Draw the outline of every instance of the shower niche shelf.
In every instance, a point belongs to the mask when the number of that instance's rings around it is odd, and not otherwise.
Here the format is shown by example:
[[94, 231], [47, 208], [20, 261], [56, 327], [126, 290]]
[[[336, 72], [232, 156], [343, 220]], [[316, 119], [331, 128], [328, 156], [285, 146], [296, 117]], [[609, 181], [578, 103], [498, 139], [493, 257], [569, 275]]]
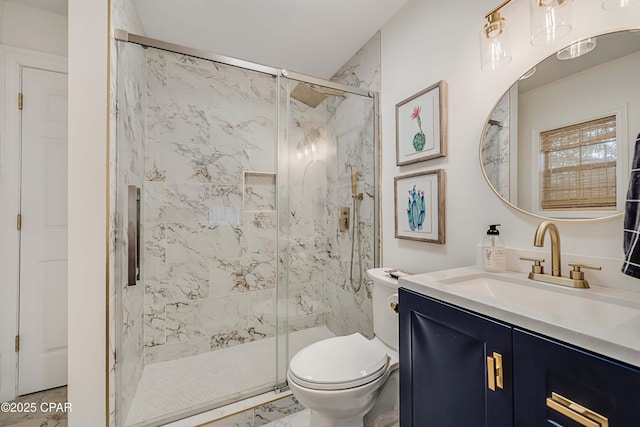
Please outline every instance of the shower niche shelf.
[[243, 212], [276, 212], [276, 173], [272, 172], [248, 171], [243, 171], [242, 202], [242, 208]]

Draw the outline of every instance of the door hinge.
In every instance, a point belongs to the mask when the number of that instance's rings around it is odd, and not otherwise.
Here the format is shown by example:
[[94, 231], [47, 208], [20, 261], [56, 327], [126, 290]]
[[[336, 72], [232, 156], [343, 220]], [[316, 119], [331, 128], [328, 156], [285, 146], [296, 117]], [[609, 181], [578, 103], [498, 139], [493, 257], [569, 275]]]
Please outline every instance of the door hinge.
[[17, 214], [17, 223], [16, 221], [17, 230], [21, 230], [22, 221], [21, 214]]
[[21, 336], [17, 335], [15, 337], [15, 351], [16, 353], [19, 352], [20, 348], [20, 337]]
[[18, 109], [22, 110], [23, 108], [23, 94], [24, 93], [20, 92], [18, 94]]

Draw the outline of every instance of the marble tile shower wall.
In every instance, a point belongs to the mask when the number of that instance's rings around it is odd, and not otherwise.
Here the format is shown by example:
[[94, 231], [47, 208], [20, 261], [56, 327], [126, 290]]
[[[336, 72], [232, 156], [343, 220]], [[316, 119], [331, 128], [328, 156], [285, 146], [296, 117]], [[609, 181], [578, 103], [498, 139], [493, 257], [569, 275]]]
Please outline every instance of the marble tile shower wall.
[[510, 90], [499, 101], [490, 119], [495, 121], [494, 124], [489, 124], [485, 130], [482, 148], [482, 156], [485, 172], [492, 184], [499, 194], [508, 199], [510, 195], [509, 168], [510, 161], [509, 140], [510, 129], [509, 122], [509, 114]]
[[[119, 63], [117, 88], [112, 80], [112, 96], [118, 92], [117, 131], [118, 143], [112, 142], [111, 169], [119, 168], [110, 187], [122, 192], [130, 182], [143, 188], [143, 286], [125, 287], [124, 252], [126, 245], [124, 206], [119, 201], [111, 215], [112, 249], [111, 319], [117, 319], [115, 287], [122, 293], [122, 318], [112, 323], [111, 349], [118, 348], [118, 382], [112, 366], [110, 378], [111, 402], [115, 402], [117, 388], [117, 418], [124, 420], [144, 363], [174, 359], [270, 336], [274, 333], [276, 215], [273, 175], [247, 172], [275, 172], [276, 123], [274, 78], [262, 74], [127, 44], [118, 51], [124, 58], [112, 58], [112, 75], [116, 77], [115, 62]], [[368, 132], [352, 132], [351, 127], [367, 118], [364, 107], [351, 105], [358, 97], [330, 99], [314, 110], [295, 103], [291, 104], [289, 134], [291, 145], [315, 133], [327, 142], [313, 158], [299, 160], [292, 145], [288, 187], [289, 194], [288, 229], [290, 331], [327, 324], [338, 334], [359, 330], [370, 336], [371, 322], [370, 296], [363, 290], [354, 295], [346, 284], [351, 237], [337, 234], [337, 206], [350, 205], [350, 177], [346, 163], [358, 165], [359, 190], [365, 193], [360, 213], [366, 268], [372, 265], [373, 229], [373, 155]], [[334, 78], [339, 82], [379, 90], [379, 35], [375, 36]], [[114, 7], [114, 20], [120, 28], [137, 29], [123, 21], [134, 20], [123, 7]], [[116, 421], [116, 414], [111, 413], [111, 425]], [[112, 194], [111, 200], [125, 199]]]
[[[275, 77], [255, 72], [148, 48], [147, 53], [147, 98], [144, 203], [145, 258], [144, 283], [145, 363], [164, 361], [227, 347], [271, 336], [275, 334], [276, 236], [275, 185], [277, 129]], [[318, 322], [317, 311], [321, 311], [319, 289], [314, 286], [314, 266], [323, 262], [305, 259], [300, 269], [292, 268], [290, 293], [291, 311]], [[291, 241], [303, 241], [297, 237], [296, 223], [291, 225]], [[308, 236], [307, 228], [302, 228], [299, 236]], [[290, 259], [296, 260], [293, 249]]]
[[[373, 100], [363, 97], [349, 96], [345, 99], [332, 99], [329, 103], [329, 127], [334, 133], [332, 153], [333, 158], [326, 163], [334, 167], [329, 173], [328, 200], [326, 206], [327, 230], [336, 231], [327, 233], [328, 256], [327, 279], [327, 325], [336, 334], [343, 335], [359, 332], [369, 337], [373, 337], [373, 320], [371, 292], [364, 284], [356, 293], [350, 283], [352, 240], [351, 231], [338, 233], [337, 213], [340, 206], [353, 208], [351, 193], [351, 175], [350, 166], [357, 166], [357, 192], [363, 192], [363, 200], [358, 202], [361, 252], [361, 265], [358, 261], [358, 251], [355, 245], [353, 264], [353, 285], [357, 285], [360, 275], [358, 271], [361, 266], [362, 274], [374, 266], [375, 229], [374, 224], [374, 160], [374, 121]], [[335, 74], [332, 80], [376, 92], [380, 90], [380, 33], [378, 32]]]
[[[128, 184], [142, 185], [144, 174], [143, 156], [146, 83], [144, 49], [138, 46], [119, 43], [111, 39], [110, 60], [110, 89], [109, 200], [110, 241], [109, 246], [109, 420], [109, 426], [123, 425], [132, 402], [143, 367], [143, 306], [144, 292], [141, 286], [127, 288], [124, 252], [126, 248], [125, 211], [123, 194]], [[130, 2], [125, 0], [111, 0], [111, 20], [112, 30], [118, 28], [140, 34], [145, 34], [135, 6]], [[116, 349], [118, 349], [118, 364], [116, 367]]]
[[[142, 187], [144, 176], [144, 116], [146, 95], [145, 56], [143, 47], [130, 44], [122, 44], [118, 48], [119, 62], [118, 71], [120, 75], [118, 87], [118, 114], [116, 122], [118, 139], [116, 150], [115, 203], [111, 226], [114, 251], [112, 255], [114, 281], [119, 297], [110, 303], [110, 309], [117, 320], [112, 327], [111, 347], [119, 348], [118, 365], [114, 368], [118, 379], [109, 389], [117, 394], [119, 424], [122, 426], [143, 370], [144, 331], [143, 312], [144, 290], [140, 283], [136, 286], [127, 286], [127, 234], [126, 230], [127, 218], [126, 194], [128, 185]], [[112, 414], [112, 421], [116, 417]]]
[[[328, 125], [328, 114], [324, 102], [314, 109], [293, 99], [289, 106], [289, 114], [287, 118], [286, 137], [288, 145], [288, 181], [282, 189], [288, 196], [287, 217], [280, 217], [287, 220], [288, 232], [284, 239], [287, 243], [288, 257], [288, 326], [290, 332], [326, 324], [326, 278], [328, 274], [325, 208], [328, 195], [328, 157], [332, 147], [329, 142], [332, 138]], [[292, 80], [289, 84], [292, 90], [297, 83]]]

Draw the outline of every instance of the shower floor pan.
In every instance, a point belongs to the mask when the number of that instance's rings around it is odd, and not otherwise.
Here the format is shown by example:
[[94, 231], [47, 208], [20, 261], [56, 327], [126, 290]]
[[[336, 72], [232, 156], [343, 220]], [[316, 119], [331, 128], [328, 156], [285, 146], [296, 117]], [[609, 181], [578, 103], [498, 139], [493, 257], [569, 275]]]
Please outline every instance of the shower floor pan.
[[[227, 404], [231, 401], [242, 399], [270, 388], [274, 383], [275, 357], [275, 337], [265, 339], [231, 347], [225, 349], [170, 361], [146, 365], [136, 391], [126, 422], [127, 427], [160, 425], [210, 409], [214, 406]], [[321, 326], [291, 333], [289, 344], [291, 355], [295, 354], [298, 350], [319, 340], [335, 336], [328, 328]]]

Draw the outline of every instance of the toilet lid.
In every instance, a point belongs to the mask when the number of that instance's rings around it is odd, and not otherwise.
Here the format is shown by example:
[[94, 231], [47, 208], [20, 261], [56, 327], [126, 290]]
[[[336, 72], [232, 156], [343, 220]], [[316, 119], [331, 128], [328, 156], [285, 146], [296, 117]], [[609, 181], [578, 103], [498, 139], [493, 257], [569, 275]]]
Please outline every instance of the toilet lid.
[[304, 387], [326, 390], [335, 390], [356, 387], [371, 382], [383, 375], [389, 363], [389, 358], [386, 353], [372, 343], [359, 333], [350, 335], [332, 338], [317, 342], [298, 352], [291, 360], [289, 371], [291, 380]]

